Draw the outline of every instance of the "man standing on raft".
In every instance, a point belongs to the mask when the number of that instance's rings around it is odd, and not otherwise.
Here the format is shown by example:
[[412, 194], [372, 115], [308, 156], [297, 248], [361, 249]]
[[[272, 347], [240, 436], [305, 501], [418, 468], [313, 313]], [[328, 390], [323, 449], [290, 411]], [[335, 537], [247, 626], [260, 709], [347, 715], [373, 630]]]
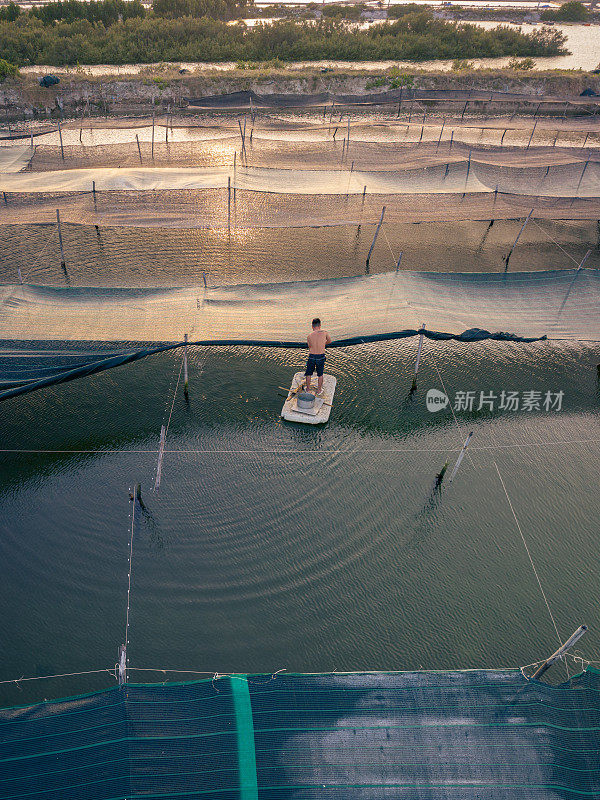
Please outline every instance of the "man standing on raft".
[[319, 318], [315, 318], [312, 322], [312, 331], [307, 338], [309, 353], [305, 374], [306, 384], [306, 391], [310, 393], [311, 378], [315, 370], [318, 378], [317, 387], [317, 395], [322, 394], [323, 382], [323, 377], [325, 361], [325, 347], [333, 342], [327, 331], [321, 329], [321, 322]]

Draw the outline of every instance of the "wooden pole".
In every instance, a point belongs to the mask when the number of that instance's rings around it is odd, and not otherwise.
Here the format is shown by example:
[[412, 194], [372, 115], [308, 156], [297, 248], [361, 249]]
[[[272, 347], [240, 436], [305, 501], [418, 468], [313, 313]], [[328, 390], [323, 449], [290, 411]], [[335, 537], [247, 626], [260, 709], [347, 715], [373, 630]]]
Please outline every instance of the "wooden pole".
[[586, 145], [589, 136], [589, 132], [587, 132], [582, 146], [582, 149], [584, 149]]
[[500, 147], [502, 147], [505, 136], [507, 132], [507, 128], [505, 128], [501, 138], [500, 145]]
[[578, 183], [576, 192], [576, 196], [578, 196], [580, 186], [584, 176], [586, 170], [590, 160], [589, 157], [585, 163], [585, 164], [583, 169]]
[[62, 134], [60, 120], [57, 121], [58, 125], [58, 129], [60, 142], [61, 152], [61, 156], [63, 161], [65, 160], [64, 153]]
[[539, 668], [532, 676], [532, 679], [539, 680], [544, 673], [557, 661], [562, 658], [565, 653], [583, 636], [588, 629], [586, 625], [581, 625], [569, 638], [566, 642], [559, 647]]
[[362, 204], [361, 208], [364, 207], [365, 198], [367, 189], [367, 186], [365, 185], [363, 190], [362, 199]]
[[536, 119], [527, 145], [526, 150], [528, 150], [530, 146], [532, 140], [537, 126], [538, 120]]
[[463, 121], [464, 117], [469, 101], [467, 100], [465, 103], [461, 116], [461, 122]]
[[420, 329], [418, 346], [414, 371], [414, 375], [411, 390], [415, 392], [417, 385], [417, 377], [420, 364], [422, 348], [424, 336], [425, 327], [425, 323], [423, 323]]
[[403, 85], [401, 88], [398, 105], [397, 118], [399, 118], [401, 110], [402, 97], [403, 93]]
[[451, 151], [453, 143], [454, 131], [453, 129], [451, 132], [450, 144], [449, 147], [449, 152]]
[[438, 151], [441, 141], [444, 129], [445, 124], [445, 120], [444, 118], [439, 136], [436, 147], [436, 152]]
[[161, 429], [158, 457], [154, 491], [158, 491], [160, 485], [162, 473], [162, 464], [164, 453], [165, 442], [166, 436], [166, 428], [162, 424]]
[[57, 220], [59, 241], [59, 245], [61, 257], [61, 267], [66, 271], [66, 265], [64, 253], [61, 226], [60, 216], [59, 209], [56, 209], [56, 214]]
[[382, 210], [381, 216], [375, 232], [375, 233], [366, 261], [366, 267], [369, 268], [370, 260], [381, 226], [383, 222], [386, 207], [384, 206]]
[[126, 676], [126, 647], [124, 644], [119, 646], [118, 655], [118, 685], [124, 685], [127, 679]]
[[183, 359], [184, 379], [184, 394], [187, 395], [188, 393], [188, 335], [187, 332], [184, 336], [184, 355]]
[[473, 432], [471, 431], [468, 435], [464, 443], [456, 462], [450, 477], [450, 482], [452, 482], [461, 464], [472, 436]]
[[508, 271], [509, 261], [511, 256], [524, 230], [530, 219], [534, 209], [532, 208], [529, 213], [522, 226], [515, 240], [511, 249], [505, 259], [505, 271]]
[[155, 129], [155, 111], [153, 107], [152, 124], [152, 133], [151, 154], [151, 158], [154, 159], [154, 151]]
[[231, 178], [232, 177], [228, 176], [228, 229], [230, 229], [231, 225]]
[[559, 135], [559, 131], [557, 129], [556, 134], [553, 143], [553, 147], [556, 147], [557, 140]]
[[142, 156], [141, 149], [140, 145], [139, 138], [138, 134], [135, 135], [137, 146], [139, 156], [140, 164], [142, 164]]
[[396, 272], [400, 271], [399, 270], [403, 254], [403, 251], [401, 251], [396, 265]]
[[584, 256], [577, 268], [577, 272], [582, 269], [583, 266], [586, 261], [592, 252], [592, 251], [593, 250], [589, 249]]

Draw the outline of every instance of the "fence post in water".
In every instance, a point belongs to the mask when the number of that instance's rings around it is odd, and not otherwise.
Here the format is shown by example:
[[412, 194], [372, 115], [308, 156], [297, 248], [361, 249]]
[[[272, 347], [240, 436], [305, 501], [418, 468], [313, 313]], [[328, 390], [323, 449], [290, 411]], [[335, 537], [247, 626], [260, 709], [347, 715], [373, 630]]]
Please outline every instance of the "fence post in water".
[[365, 199], [367, 188], [367, 186], [365, 185], [363, 190], [362, 199], [362, 204], [361, 208], [365, 207], [364, 206]]
[[465, 103], [461, 116], [461, 122], [463, 121], [464, 115], [468, 105], [469, 101], [467, 100]]
[[582, 149], [584, 149], [586, 145], [589, 136], [589, 132], [587, 132], [582, 146]]
[[537, 119], [536, 119], [530, 136], [528, 142], [526, 149], [527, 151], [529, 148], [535, 132], [538, 121]]
[[154, 158], [154, 151], [155, 129], [155, 111], [153, 106], [152, 125], [152, 133], [151, 152], [151, 156], [153, 160]]
[[5, 205], [8, 205], [6, 193], [7, 192], [3, 191], [3, 197]]
[[141, 165], [142, 163], [142, 156], [141, 149], [140, 145], [139, 138], [138, 134], [135, 135], [140, 163]]
[[420, 136], [418, 144], [420, 144], [422, 141], [424, 130], [424, 125], [422, 125], [421, 128]]
[[230, 229], [231, 225], [231, 176], [228, 176], [228, 229]]
[[400, 267], [401, 261], [403, 255], [403, 251], [401, 251], [396, 265], [396, 270], [394, 271], [398, 272]]
[[204, 270], [202, 274], [203, 275], [203, 279], [204, 287], [207, 288], [207, 284], [206, 273]]
[[578, 183], [576, 192], [576, 196], [578, 196], [580, 186], [586, 170], [590, 160], [589, 157], [585, 163], [585, 164], [583, 169]]
[[557, 649], [554, 654], [547, 659], [532, 676], [532, 679], [539, 680], [544, 673], [558, 660], [562, 658], [566, 651], [572, 647], [585, 633], [588, 629], [586, 625], [582, 625], [570, 636], [568, 640]]
[[452, 130], [451, 133], [449, 148], [449, 152], [451, 151], [453, 143], [454, 130]]
[[415, 391], [417, 387], [417, 377], [420, 364], [423, 341], [425, 328], [425, 323], [423, 323], [420, 329], [416, 360], [415, 364], [413, 381], [411, 388], [411, 392]]
[[62, 134], [60, 120], [57, 121], [58, 126], [59, 138], [60, 141], [61, 155], [63, 161], [65, 160], [64, 153]]
[[375, 233], [366, 261], [366, 265], [367, 269], [369, 268], [370, 260], [373, 251], [383, 220], [386, 208], [385, 205], [382, 210], [382, 213], [378, 224]]
[[188, 335], [187, 332], [184, 336], [184, 355], [183, 359], [184, 381], [184, 394], [187, 395], [188, 393]]
[[590, 255], [592, 253], [592, 249], [589, 249], [584, 256], [577, 268], [577, 272], [579, 272], [582, 268], [587, 259]]
[[532, 208], [524, 222], [515, 240], [511, 249], [505, 259], [505, 272], [508, 270], [509, 262], [511, 256], [517, 243], [518, 243], [520, 237], [529, 221], [534, 209]]
[[166, 429], [164, 425], [161, 425], [161, 430], [159, 448], [157, 466], [156, 476], [155, 481], [154, 492], [158, 491], [160, 486], [162, 470], [162, 464], [164, 453], [165, 442], [166, 436]]
[[452, 482], [461, 464], [472, 436], [473, 432], [471, 431], [468, 435], [466, 439], [459, 455], [450, 477], [450, 482]]
[[59, 209], [56, 209], [56, 213], [58, 229], [59, 245], [61, 257], [61, 266], [63, 270], [66, 270], [66, 264], [64, 255], [61, 225]]
[[402, 85], [400, 92], [398, 107], [397, 118], [399, 118], [401, 109], [402, 98], [403, 92], [403, 87]]
[[444, 118], [439, 136], [436, 147], [436, 152], [438, 151], [441, 141], [444, 129], [445, 124], [445, 120]]
[[505, 136], [507, 132], [507, 128], [505, 128], [501, 138], [500, 145], [500, 147], [502, 147]]
[[126, 647], [124, 644], [119, 646], [118, 655], [118, 685], [120, 686], [126, 684]]

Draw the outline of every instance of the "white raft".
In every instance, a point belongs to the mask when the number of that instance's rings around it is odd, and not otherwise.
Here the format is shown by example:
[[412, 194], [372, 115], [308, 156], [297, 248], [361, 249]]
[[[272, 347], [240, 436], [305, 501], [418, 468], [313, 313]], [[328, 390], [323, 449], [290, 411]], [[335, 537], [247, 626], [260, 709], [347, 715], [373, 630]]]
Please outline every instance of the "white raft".
[[[305, 408], [301, 410], [298, 407], [298, 388], [305, 378], [303, 372], [298, 372], [294, 376], [288, 397], [283, 406], [281, 413], [282, 418], [287, 421], [311, 424], [321, 424], [328, 421], [330, 414], [337, 381], [333, 375], [325, 373], [323, 377], [323, 393], [321, 397], [316, 397], [312, 408]], [[317, 377], [313, 375], [311, 381], [311, 392], [316, 391]]]

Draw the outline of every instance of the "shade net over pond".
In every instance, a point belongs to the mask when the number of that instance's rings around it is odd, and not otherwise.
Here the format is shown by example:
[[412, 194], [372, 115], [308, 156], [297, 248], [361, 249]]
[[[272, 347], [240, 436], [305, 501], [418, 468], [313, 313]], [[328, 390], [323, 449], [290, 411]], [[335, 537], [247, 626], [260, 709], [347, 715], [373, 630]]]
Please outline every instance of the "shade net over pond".
[[307, 323], [316, 313], [324, 319], [336, 346], [416, 336], [422, 320], [427, 320], [427, 337], [436, 339], [533, 341], [541, 338], [600, 341], [600, 269], [538, 271], [527, 273], [451, 273], [397, 272], [349, 278], [268, 284], [168, 289], [57, 287], [11, 284], [0, 287], [0, 339], [4, 340], [0, 360], [0, 399], [130, 362], [167, 347], [180, 346], [186, 333], [191, 343], [206, 345], [250, 345], [304, 348]]
[[283, 194], [338, 195], [367, 193], [380, 195], [413, 194], [501, 193], [549, 198], [595, 198], [600, 196], [600, 164], [596, 162], [561, 164], [549, 169], [500, 166], [474, 162], [470, 160], [423, 167], [419, 169], [390, 171], [285, 169], [241, 166], [234, 171], [233, 167], [140, 167], [76, 169], [40, 172], [5, 173], [0, 175], [0, 191], [17, 193], [89, 192], [94, 184], [97, 191], [186, 190], [230, 188]]
[[424, 800], [556, 800], [597, 796], [600, 790], [600, 674], [591, 668], [556, 687], [528, 680], [518, 670], [290, 675], [234, 675], [191, 683], [144, 685], [131, 684], [96, 693], [25, 707], [0, 710], [0, 797], [54, 800], [110, 800], [115, 798], [214, 797], [224, 800], [357, 800], [367, 798]]

